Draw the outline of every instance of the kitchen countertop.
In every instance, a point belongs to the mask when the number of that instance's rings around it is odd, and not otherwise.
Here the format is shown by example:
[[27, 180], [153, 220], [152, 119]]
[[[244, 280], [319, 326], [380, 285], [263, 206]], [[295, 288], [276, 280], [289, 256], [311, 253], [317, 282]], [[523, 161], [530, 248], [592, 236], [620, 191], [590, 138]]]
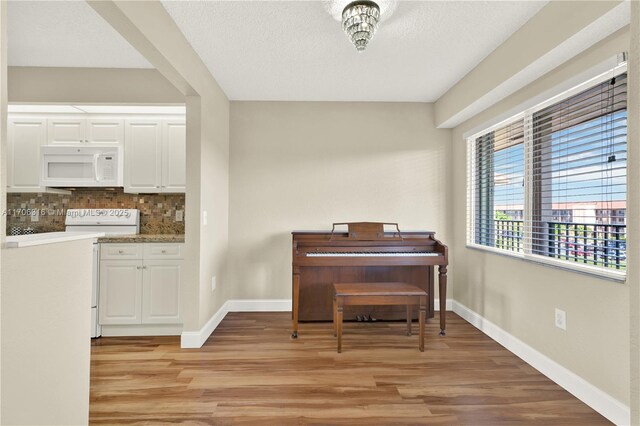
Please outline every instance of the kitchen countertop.
[[46, 233], [12, 236], [6, 236], [5, 248], [17, 248], [48, 244], [65, 242], [103, 237], [105, 234], [101, 232], [50, 232]]
[[102, 237], [98, 239], [98, 243], [184, 243], [185, 238], [184, 234], [137, 234], [133, 235], [122, 235]]

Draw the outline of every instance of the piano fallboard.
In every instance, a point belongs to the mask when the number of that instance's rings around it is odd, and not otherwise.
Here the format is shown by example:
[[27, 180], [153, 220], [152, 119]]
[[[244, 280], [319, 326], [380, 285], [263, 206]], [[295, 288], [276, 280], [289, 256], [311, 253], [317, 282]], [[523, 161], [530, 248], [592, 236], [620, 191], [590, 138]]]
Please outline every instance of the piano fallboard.
[[[402, 233], [403, 240], [386, 238], [370, 241], [355, 241], [349, 238], [347, 233], [307, 232], [293, 231], [293, 266], [304, 266], [418, 266], [428, 266], [446, 264], [444, 252], [446, 248], [436, 240], [433, 232], [414, 232]], [[328, 256], [324, 253], [339, 253], [339, 255]]]
[[439, 265], [444, 263], [444, 257], [437, 254], [433, 256], [347, 256], [325, 257], [301, 256], [297, 260], [296, 265], [300, 267], [309, 266], [430, 266]]

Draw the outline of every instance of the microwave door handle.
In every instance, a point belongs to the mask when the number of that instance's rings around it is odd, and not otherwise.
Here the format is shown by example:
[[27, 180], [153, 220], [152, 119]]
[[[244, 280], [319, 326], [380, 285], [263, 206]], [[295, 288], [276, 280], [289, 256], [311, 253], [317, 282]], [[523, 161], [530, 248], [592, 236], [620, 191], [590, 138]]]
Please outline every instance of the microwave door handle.
[[98, 164], [99, 154], [94, 154], [94, 171], [95, 181], [99, 183], [100, 179], [98, 175]]

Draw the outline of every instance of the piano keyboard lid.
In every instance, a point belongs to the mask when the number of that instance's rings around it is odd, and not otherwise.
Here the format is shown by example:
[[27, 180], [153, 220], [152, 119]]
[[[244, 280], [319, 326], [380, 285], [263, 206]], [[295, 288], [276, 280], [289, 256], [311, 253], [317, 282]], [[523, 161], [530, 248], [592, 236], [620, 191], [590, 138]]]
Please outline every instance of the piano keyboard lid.
[[439, 253], [429, 252], [307, 252], [306, 255], [308, 257], [416, 257], [439, 256]]

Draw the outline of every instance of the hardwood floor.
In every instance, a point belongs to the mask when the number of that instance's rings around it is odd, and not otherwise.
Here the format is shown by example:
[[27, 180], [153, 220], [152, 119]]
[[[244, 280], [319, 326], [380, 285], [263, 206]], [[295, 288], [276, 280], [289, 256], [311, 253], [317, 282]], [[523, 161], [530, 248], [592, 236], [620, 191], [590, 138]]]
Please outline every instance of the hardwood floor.
[[289, 313], [230, 313], [201, 349], [180, 350], [178, 337], [120, 338], [99, 338], [92, 346], [90, 420], [92, 424], [155, 424], [184, 422], [189, 424], [328, 425], [399, 425], [422, 424], [447, 425], [502, 425], [525, 424], [580, 425], [608, 424], [607, 420], [453, 313], [447, 315], [447, 337], [438, 337], [438, 321], [428, 321], [424, 353], [417, 350], [417, 335], [406, 337], [406, 323], [344, 323], [343, 353], [337, 354], [331, 323], [302, 323], [298, 340], [289, 338], [291, 323]]

